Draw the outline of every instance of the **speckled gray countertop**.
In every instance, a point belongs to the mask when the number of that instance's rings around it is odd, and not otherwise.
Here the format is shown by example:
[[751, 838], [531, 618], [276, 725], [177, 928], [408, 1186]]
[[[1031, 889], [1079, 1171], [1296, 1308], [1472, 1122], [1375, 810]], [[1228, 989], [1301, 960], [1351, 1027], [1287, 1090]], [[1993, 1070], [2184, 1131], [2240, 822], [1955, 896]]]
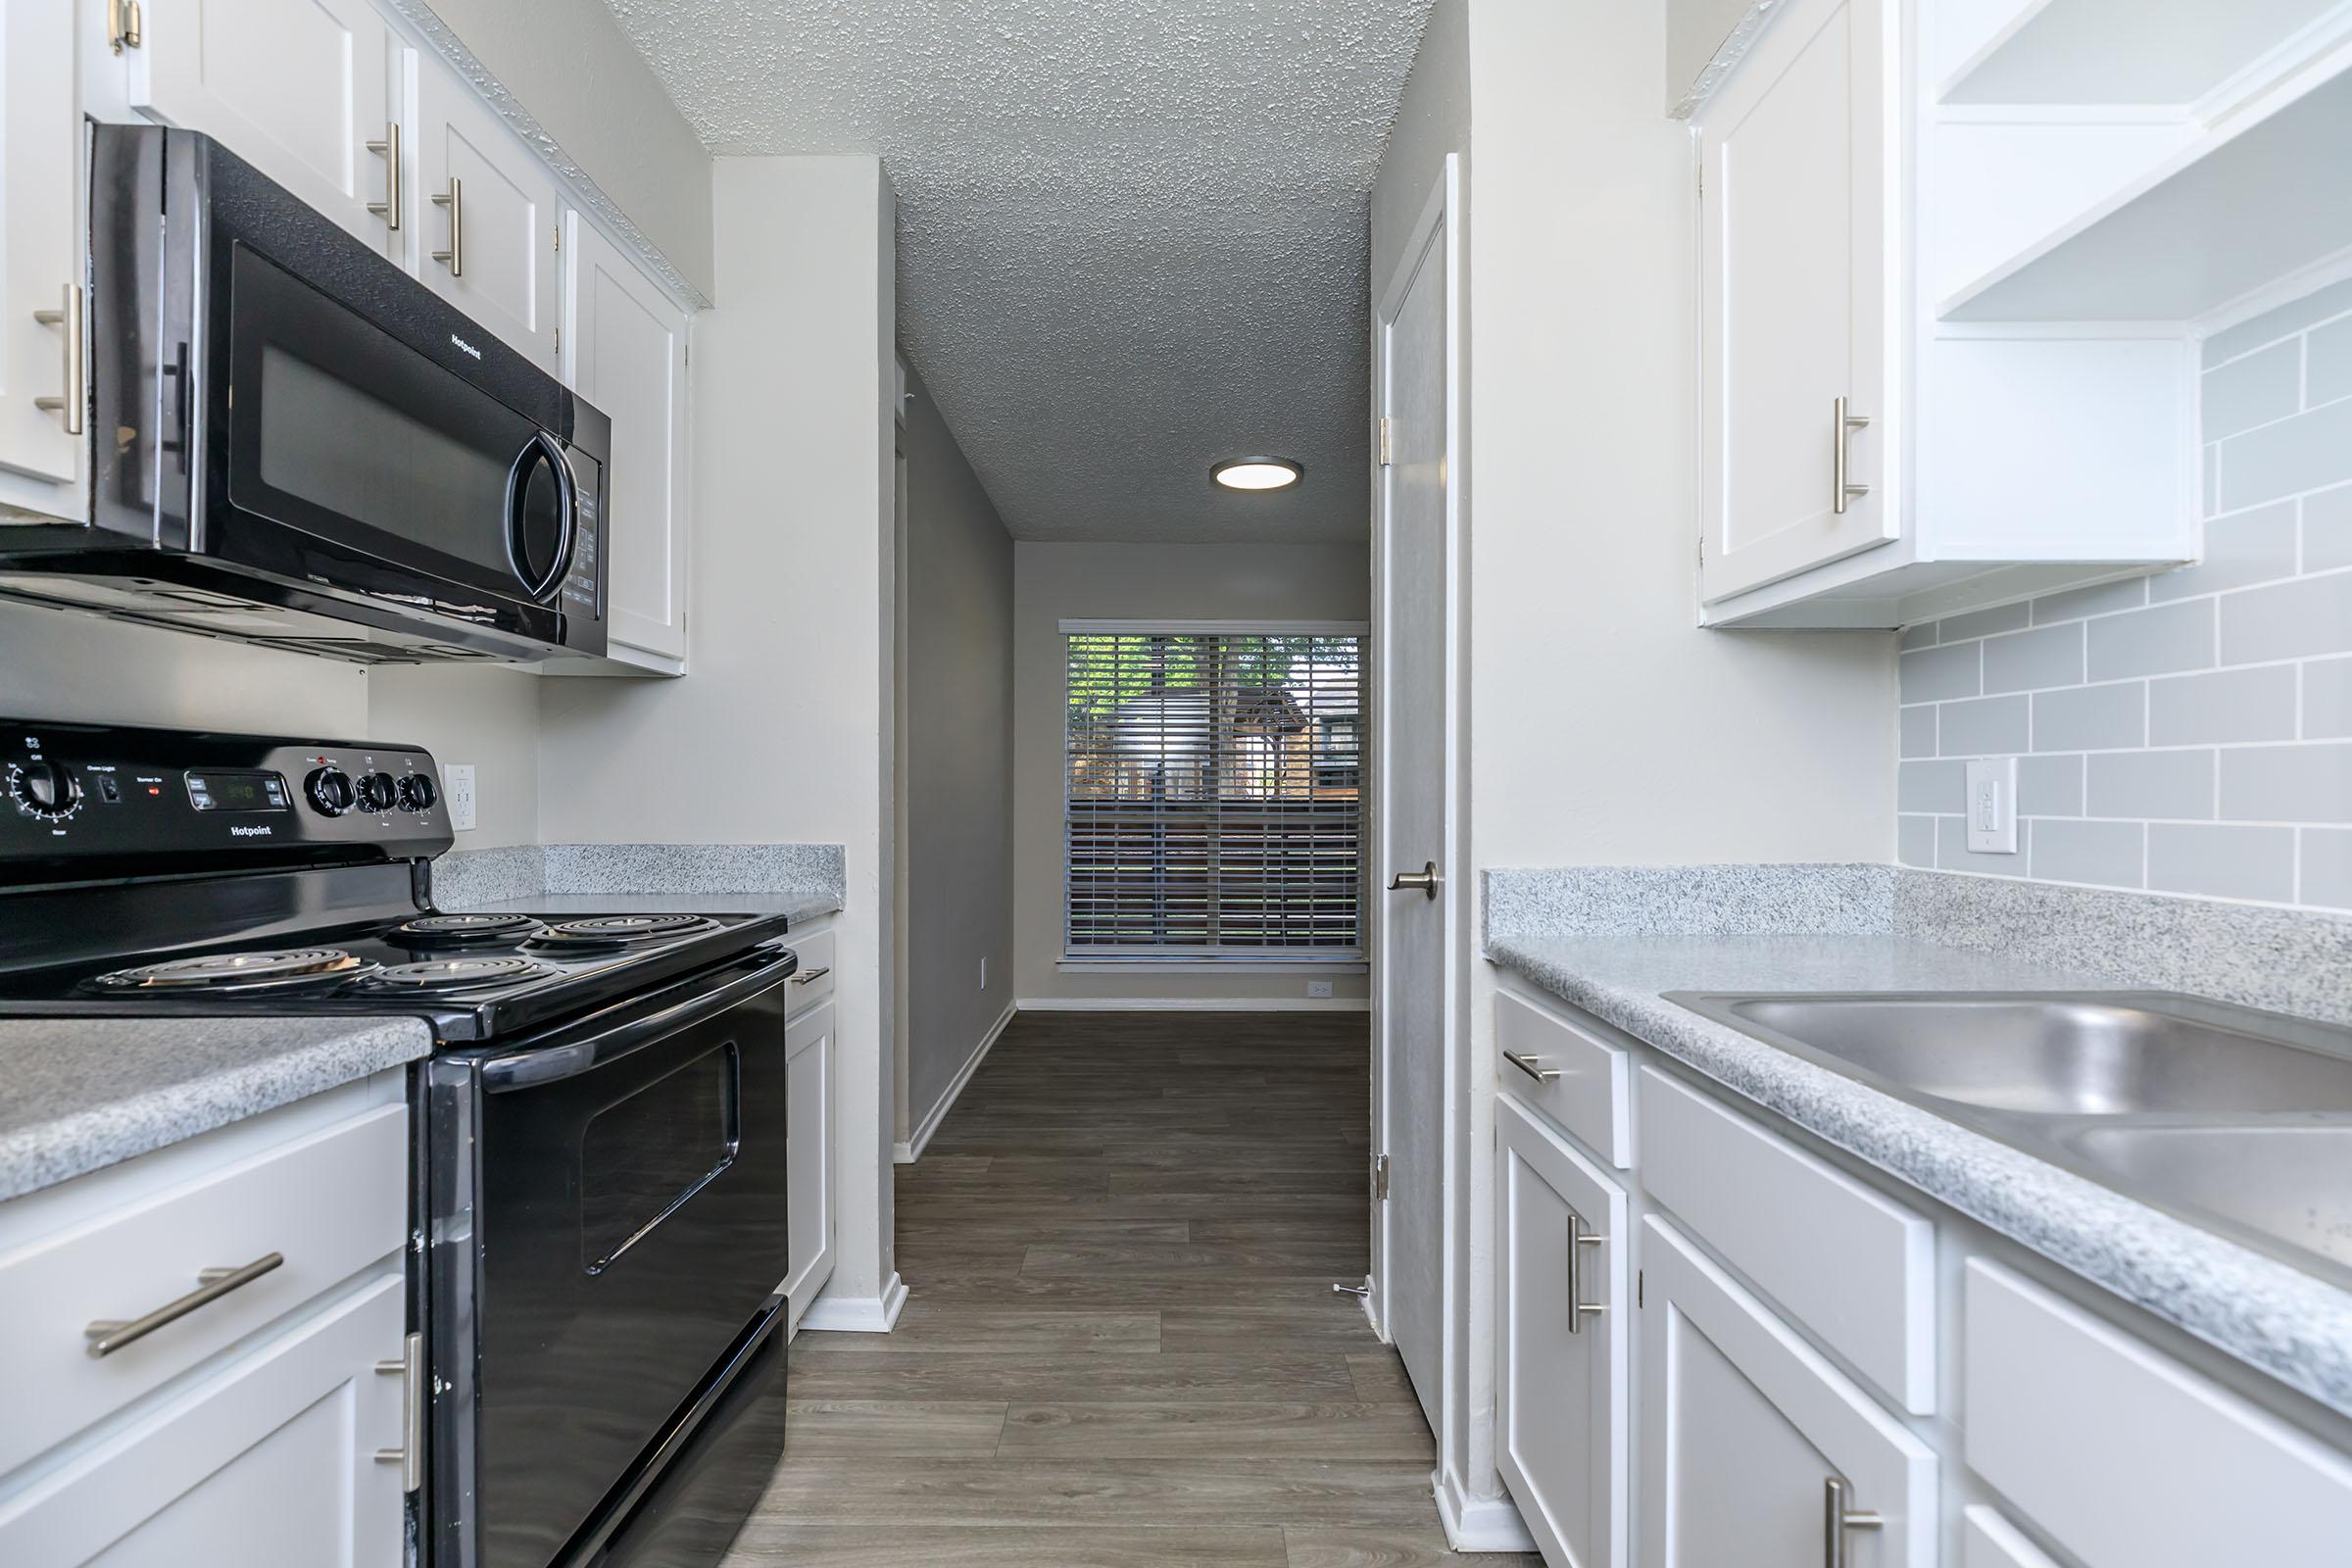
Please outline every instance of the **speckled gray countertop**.
[[1506, 933], [1490, 932], [1486, 950], [1494, 961], [1835, 1145], [2344, 1414], [2352, 1415], [2352, 1293], [2185, 1220], [1661, 999], [1671, 991], [1834, 992], [1840, 991], [2092, 988], [2116, 983], [2112, 972], [2090, 977], [2010, 956], [1886, 934], [1555, 935], [1521, 925]]
[[22, 1196], [428, 1054], [432, 1037], [422, 1020], [404, 1018], [270, 1019], [182, 1017], [0, 1019], [0, 1200]]
[[466, 912], [499, 913], [513, 912], [564, 916], [620, 912], [639, 913], [724, 913], [782, 914], [790, 926], [840, 910], [840, 896], [828, 890], [756, 893], [648, 894], [629, 893], [545, 894], [466, 905]]

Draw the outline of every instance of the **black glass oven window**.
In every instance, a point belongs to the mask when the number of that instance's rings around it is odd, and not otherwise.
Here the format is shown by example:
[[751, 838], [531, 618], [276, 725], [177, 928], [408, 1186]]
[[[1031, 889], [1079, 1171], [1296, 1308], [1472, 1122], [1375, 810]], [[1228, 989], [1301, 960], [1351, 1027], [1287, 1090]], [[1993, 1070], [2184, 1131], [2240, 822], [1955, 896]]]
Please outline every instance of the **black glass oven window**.
[[583, 1128], [580, 1146], [581, 1258], [587, 1273], [600, 1274], [733, 1162], [740, 1138], [740, 1053], [731, 1039], [598, 1111]]
[[502, 572], [506, 570], [503, 532], [508, 477], [506, 465], [301, 358], [289, 347], [270, 342], [262, 350], [260, 472], [267, 485], [334, 513]]

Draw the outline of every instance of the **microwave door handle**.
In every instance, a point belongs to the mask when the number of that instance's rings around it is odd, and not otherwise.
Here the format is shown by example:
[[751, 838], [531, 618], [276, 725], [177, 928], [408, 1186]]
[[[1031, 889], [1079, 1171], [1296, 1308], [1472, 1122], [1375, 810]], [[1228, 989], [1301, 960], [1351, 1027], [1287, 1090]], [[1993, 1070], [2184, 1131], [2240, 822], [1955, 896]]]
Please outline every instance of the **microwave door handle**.
[[782, 984], [798, 968], [796, 957], [778, 953], [756, 969], [692, 1000], [579, 1040], [491, 1059], [480, 1069], [483, 1088], [491, 1093], [533, 1088], [571, 1078], [754, 999]]

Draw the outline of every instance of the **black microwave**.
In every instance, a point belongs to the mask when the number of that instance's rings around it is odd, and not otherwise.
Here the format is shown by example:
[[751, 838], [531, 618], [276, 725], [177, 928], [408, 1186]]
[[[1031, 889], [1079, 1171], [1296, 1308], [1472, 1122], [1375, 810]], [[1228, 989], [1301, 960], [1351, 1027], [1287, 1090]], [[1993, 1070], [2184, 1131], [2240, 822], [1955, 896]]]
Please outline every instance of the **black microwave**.
[[163, 127], [102, 124], [89, 127], [88, 405], [90, 514], [86, 523], [0, 518], [0, 595], [367, 662], [595, 656], [606, 651], [605, 512], [609, 419], [408, 273], [206, 136]]

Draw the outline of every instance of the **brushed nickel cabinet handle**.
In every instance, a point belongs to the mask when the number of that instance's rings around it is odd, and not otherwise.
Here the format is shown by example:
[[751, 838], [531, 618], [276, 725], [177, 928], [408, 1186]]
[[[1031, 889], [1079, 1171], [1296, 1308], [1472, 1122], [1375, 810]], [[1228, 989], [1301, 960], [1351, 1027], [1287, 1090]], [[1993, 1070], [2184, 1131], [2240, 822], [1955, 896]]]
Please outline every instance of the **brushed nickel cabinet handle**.
[[1439, 875], [1435, 861], [1428, 861], [1421, 872], [1398, 872], [1394, 874], [1387, 891], [1422, 891], [1430, 901], [1438, 897]]
[[282, 1265], [283, 1254], [273, 1251], [238, 1268], [207, 1268], [199, 1272], [200, 1288], [133, 1320], [98, 1320], [86, 1325], [87, 1354], [100, 1359], [224, 1297]]
[[1548, 1082], [1561, 1077], [1561, 1070], [1541, 1066], [1541, 1058], [1506, 1050], [1502, 1054], [1505, 1060], [1538, 1082]]
[[454, 278], [464, 276], [463, 220], [463, 192], [462, 179], [454, 174], [449, 177], [447, 192], [433, 195], [430, 200], [436, 205], [448, 209], [450, 216], [450, 249], [431, 252], [432, 259], [447, 264]]
[[1831, 1477], [1825, 1481], [1824, 1509], [1824, 1568], [1849, 1568], [1848, 1534], [1853, 1531], [1880, 1530], [1886, 1522], [1878, 1512], [1850, 1510], [1847, 1506], [1847, 1486], [1840, 1478]]
[[820, 966], [798, 973], [793, 976], [790, 983], [796, 985], [807, 985], [830, 973], [829, 966]]
[[1868, 427], [1871, 422], [1870, 416], [1849, 414], [1847, 396], [1834, 398], [1834, 436], [1833, 463], [1834, 514], [1844, 514], [1850, 501], [1870, 494], [1870, 485], [1849, 480], [1849, 439], [1852, 431]]
[[1605, 1304], [1585, 1301], [1582, 1256], [1585, 1249], [1600, 1247], [1606, 1238], [1587, 1230], [1582, 1216], [1571, 1208], [1568, 1220], [1568, 1248], [1567, 1284], [1569, 1310], [1567, 1328], [1572, 1335], [1581, 1332], [1582, 1317], [1603, 1313]]
[[402, 1445], [396, 1448], [378, 1448], [373, 1455], [377, 1462], [402, 1464], [403, 1492], [414, 1493], [421, 1489], [422, 1480], [425, 1382], [421, 1334], [412, 1333], [405, 1338], [402, 1358], [379, 1360], [374, 1364], [377, 1374], [403, 1376]]
[[384, 139], [366, 142], [367, 151], [384, 156], [386, 163], [386, 201], [367, 203], [369, 212], [385, 219], [389, 230], [396, 231], [401, 228], [402, 177], [401, 127], [397, 122], [387, 122]]
[[37, 396], [32, 400], [35, 409], [62, 414], [65, 433], [76, 437], [84, 432], [84, 323], [81, 285], [69, 283], [64, 286], [62, 308], [56, 311], [40, 310], [32, 313], [36, 323], [63, 326], [63, 365], [64, 392], [58, 396]]

